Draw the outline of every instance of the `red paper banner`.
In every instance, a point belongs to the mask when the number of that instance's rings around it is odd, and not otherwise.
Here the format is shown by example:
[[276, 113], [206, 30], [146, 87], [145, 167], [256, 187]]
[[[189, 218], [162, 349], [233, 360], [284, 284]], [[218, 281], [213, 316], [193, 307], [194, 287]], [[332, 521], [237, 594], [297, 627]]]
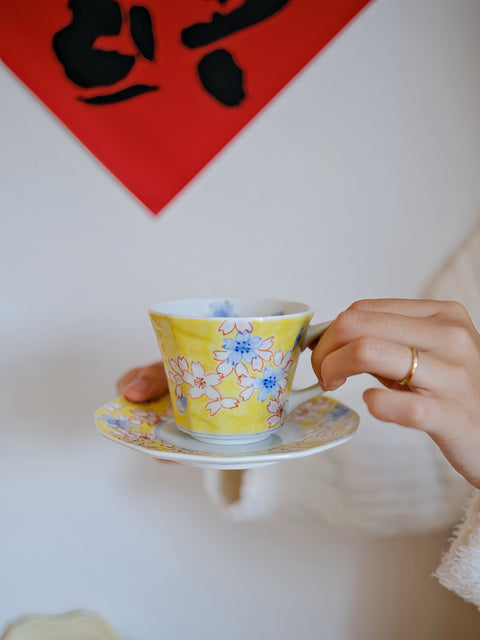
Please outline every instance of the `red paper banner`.
[[0, 58], [40, 98], [93, 154], [134, 194], [154, 213], [158, 213], [315, 55], [371, 0], [135, 0], [0, 0]]

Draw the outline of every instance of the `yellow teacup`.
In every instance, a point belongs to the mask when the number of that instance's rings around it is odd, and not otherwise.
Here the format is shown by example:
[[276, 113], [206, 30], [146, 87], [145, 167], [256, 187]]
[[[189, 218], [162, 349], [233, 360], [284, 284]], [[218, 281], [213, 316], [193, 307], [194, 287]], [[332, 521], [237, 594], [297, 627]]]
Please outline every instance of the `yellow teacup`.
[[324, 331], [328, 323], [309, 326], [314, 311], [305, 304], [279, 300], [249, 299], [185, 299], [154, 304], [149, 313], [157, 338], [168, 377], [169, 389], [177, 427], [196, 439], [215, 444], [244, 444], [264, 439], [283, 424], [286, 414], [302, 402], [323, 392], [318, 385], [292, 392], [292, 383], [300, 352]]

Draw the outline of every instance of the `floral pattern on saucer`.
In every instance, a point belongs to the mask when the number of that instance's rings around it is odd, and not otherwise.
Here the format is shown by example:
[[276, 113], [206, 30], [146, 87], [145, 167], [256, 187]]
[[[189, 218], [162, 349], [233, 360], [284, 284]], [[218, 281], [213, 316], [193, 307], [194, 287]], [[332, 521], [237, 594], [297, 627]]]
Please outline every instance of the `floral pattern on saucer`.
[[173, 419], [173, 413], [169, 397], [165, 396], [156, 401], [139, 404], [131, 403], [120, 397], [106, 404], [97, 411], [95, 417], [97, 428], [103, 436], [120, 444], [162, 459], [172, 460], [199, 467], [228, 468], [248, 468], [276, 462], [286, 459], [310, 455], [331, 448], [349, 440], [356, 431], [359, 419], [356, 413], [332, 398], [321, 395], [301, 405], [288, 415], [286, 423], [266, 440], [250, 445], [235, 446], [231, 445], [215, 446], [199, 442], [178, 430]]

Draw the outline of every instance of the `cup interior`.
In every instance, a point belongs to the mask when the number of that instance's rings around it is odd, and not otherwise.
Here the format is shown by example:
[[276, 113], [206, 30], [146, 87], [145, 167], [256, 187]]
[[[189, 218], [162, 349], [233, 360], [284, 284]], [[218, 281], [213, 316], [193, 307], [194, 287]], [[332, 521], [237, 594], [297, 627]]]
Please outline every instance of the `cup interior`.
[[302, 303], [275, 299], [235, 298], [208, 298], [202, 299], [182, 299], [157, 303], [150, 307], [150, 311], [164, 315], [184, 317], [203, 318], [262, 318], [284, 316], [301, 315], [312, 311], [308, 305]]

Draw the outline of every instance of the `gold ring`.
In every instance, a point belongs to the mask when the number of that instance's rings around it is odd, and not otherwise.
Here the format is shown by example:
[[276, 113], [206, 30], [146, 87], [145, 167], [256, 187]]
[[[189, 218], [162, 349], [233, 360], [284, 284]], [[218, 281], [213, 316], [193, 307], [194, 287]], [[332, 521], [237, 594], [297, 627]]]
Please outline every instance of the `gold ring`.
[[406, 376], [402, 380], [397, 383], [403, 386], [404, 385], [408, 385], [416, 371], [418, 364], [418, 352], [415, 347], [411, 347], [412, 358], [410, 367], [408, 372]]

